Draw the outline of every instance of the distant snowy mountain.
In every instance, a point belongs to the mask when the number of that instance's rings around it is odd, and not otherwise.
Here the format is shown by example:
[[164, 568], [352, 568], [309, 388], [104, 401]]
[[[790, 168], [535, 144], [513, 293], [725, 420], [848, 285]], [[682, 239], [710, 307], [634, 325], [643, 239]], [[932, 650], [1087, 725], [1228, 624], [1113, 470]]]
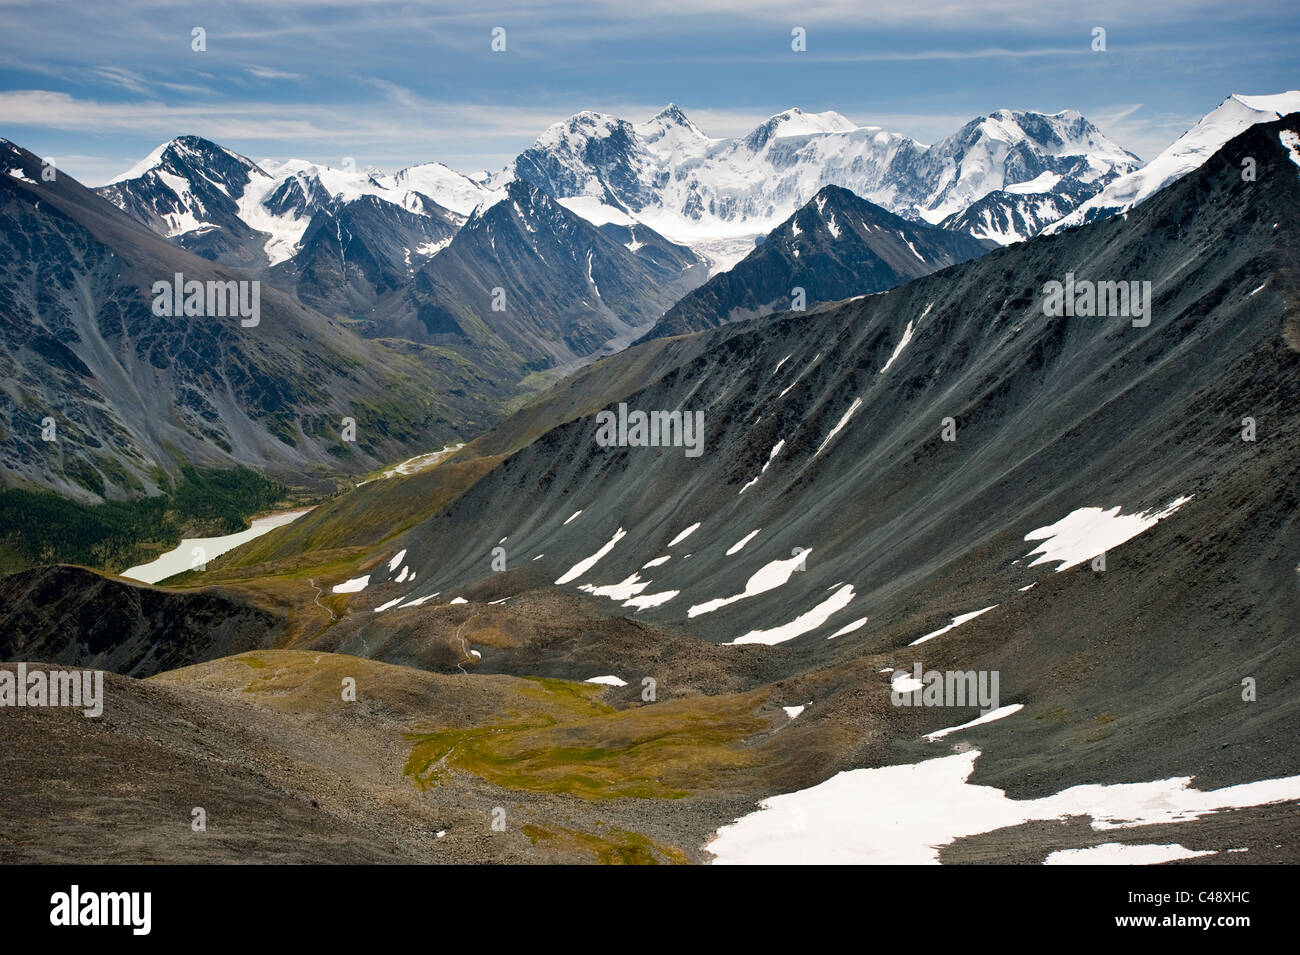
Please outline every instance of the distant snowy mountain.
[[198, 136], [183, 136], [159, 146], [139, 164], [95, 191], [142, 224], [203, 257], [245, 268], [265, 263], [263, 249], [285, 241], [285, 224], [271, 224], [272, 216], [254, 217], [248, 199], [259, 200], [275, 187], [275, 180], [254, 162]]
[[439, 162], [426, 162], [400, 170], [390, 178], [382, 181], [391, 183], [396, 190], [429, 197], [443, 207], [462, 216], [467, 216], [479, 205], [492, 198], [490, 191], [479, 182], [454, 170]]
[[1040, 233], [1048, 225], [1062, 218], [1095, 192], [1094, 186], [1050, 173], [1045, 173], [1031, 182], [1018, 184], [991, 192], [959, 212], [954, 213], [940, 223], [943, 228], [1006, 245], [1025, 240]]
[[[493, 197], [489, 189], [439, 163], [420, 164], [389, 175], [373, 170], [341, 169], [301, 160], [255, 162], [199, 137], [185, 136], [164, 144], [130, 170], [96, 191], [137, 220], [204, 257], [247, 268], [276, 266], [297, 255], [316, 214], [326, 210], [335, 216], [355, 201], [372, 197], [393, 208], [393, 217], [400, 220], [399, 210], [443, 223], [462, 219], [476, 206]], [[445, 227], [439, 224], [409, 250], [413, 253], [445, 237]]]
[[1140, 166], [1141, 161], [1106, 138], [1075, 109], [1049, 114], [1026, 111], [998, 110], [986, 117], [973, 120], [956, 133], [926, 150], [918, 183], [921, 190], [913, 206], [920, 217], [936, 224], [997, 190], [1047, 193], [1072, 198], [1079, 196], [1080, 186], [1097, 187]]
[[836, 186], [901, 217], [1006, 245], [1125, 210], [1197, 166], [1231, 136], [1256, 123], [1300, 108], [1300, 91], [1269, 96], [1232, 96], [1145, 168], [1074, 109], [1053, 113], [1003, 109], [975, 118], [932, 146], [876, 126], [859, 126], [839, 113], [785, 109], [738, 138], [711, 138], [672, 103], [644, 123], [586, 110], [551, 126], [500, 172], [465, 175], [437, 162], [420, 163], [393, 173], [337, 168], [301, 160], [255, 162], [199, 137], [187, 136], [162, 145], [137, 165], [98, 191], [134, 218], [187, 249], [223, 264], [262, 272], [316, 308], [360, 318], [445, 249], [466, 218], [501, 201], [512, 182], [524, 182], [635, 252], [647, 240], [674, 269], [685, 246], [716, 275], [736, 265], [826, 186]]
[[641, 125], [587, 110], [549, 128], [492, 182], [497, 186], [515, 177], [534, 183], [594, 223], [634, 219], [714, 260], [714, 272], [729, 267], [752, 250], [756, 238], [772, 230], [826, 185], [838, 185], [899, 215], [939, 224], [993, 193], [1030, 185], [1052, 199], [1023, 204], [1012, 231], [972, 221], [973, 234], [1008, 241], [1035, 233], [1046, 221], [1066, 213], [1106, 183], [1139, 167], [1139, 159], [1111, 142], [1075, 110], [1052, 114], [1004, 110], [974, 120], [932, 147], [878, 127], [860, 127], [834, 111], [815, 114], [792, 108], [772, 117], [743, 137], [711, 140], [672, 103], [652, 119]]
[[[1111, 142], [1075, 110], [1051, 114], [1003, 109], [977, 118], [932, 147], [875, 126], [860, 127], [837, 112], [809, 113], [794, 107], [772, 116], [743, 137], [711, 139], [673, 103], [641, 124], [586, 110], [550, 127], [498, 174], [466, 176], [438, 162], [421, 163], [393, 173], [335, 168], [301, 160], [255, 162], [199, 137], [186, 136], [163, 145], [99, 192], [139, 221], [206, 258], [245, 268], [276, 267], [297, 256], [317, 214], [369, 197], [418, 216], [445, 221], [499, 200], [507, 184], [517, 179], [528, 182], [596, 226], [639, 224], [709, 260], [714, 274], [740, 261], [769, 233], [827, 184], [840, 186], [896, 214], [1007, 243], [1029, 237], [1072, 210], [1111, 181], [1140, 167], [1139, 159]], [[327, 289], [317, 301], [367, 300], [367, 290], [351, 287], [341, 296]], [[403, 251], [418, 269], [421, 252], [440, 238], [420, 237]]]
[[1275, 120], [1300, 109], [1300, 91], [1289, 91], [1277, 94], [1254, 96], [1233, 94], [1147, 165], [1113, 181], [1100, 192], [1045, 230], [1053, 233], [1128, 210], [1171, 183], [1199, 167], [1228, 141], [1252, 125]]

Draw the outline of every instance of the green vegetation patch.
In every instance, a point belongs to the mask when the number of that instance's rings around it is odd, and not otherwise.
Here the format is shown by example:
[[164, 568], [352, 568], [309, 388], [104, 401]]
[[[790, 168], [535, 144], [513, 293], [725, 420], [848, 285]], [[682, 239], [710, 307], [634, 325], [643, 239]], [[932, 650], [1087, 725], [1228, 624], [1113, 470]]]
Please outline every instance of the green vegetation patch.
[[553, 831], [532, 824], [521, 827], [534, 846], [542, 841], [551, 846], [561, 846], [593, 857], [599, 864], [628, 865], [659, 865], [661, 861], [673, 864], [689, 864], [689, 858], [680, 849], [662, 846], [638, 833], [614, 829], [604, 836], [562, 828]]
[[537, 690], [522, 694], [528, 710], [512, 713], [499, 722], [471, 728], [448, 728], [406, 734], [413, 746], [404, 771], [421, 789], [440, 784], [452, 770], [463, 770], [506, 788], [565, 793], [588, 799], [619, 798], [680, 798], [710, 784], [719, 773], [752, 765], [756, 756], [742, 745], [745, 739], [768, 729], [768, 722], [752, 713], [756, 702], [748, 696], [695, 697], [617, 711], [593, 698], [602, 688], [568, 681], [536, 679]]

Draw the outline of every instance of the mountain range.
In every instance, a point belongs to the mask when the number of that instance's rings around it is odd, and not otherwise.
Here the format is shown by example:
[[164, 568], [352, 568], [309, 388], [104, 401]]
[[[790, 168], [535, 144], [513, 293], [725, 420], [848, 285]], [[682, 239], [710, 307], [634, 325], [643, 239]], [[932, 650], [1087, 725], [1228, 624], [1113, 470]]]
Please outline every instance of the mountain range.
[[[931, 147], [833, 114], [786, 110], [733, 141], [709, 138], [674, 105], [640, 125], [587, 111], [549, 128], [502, 173], [469, 177], [432, 162], [389, 173], [299, 161], [257, 163], [197, 136], [174, 139], [95, 193], [124, 214], [119, 220], [70, 178], [41, 205], [37, 158], [8, 143], [6, 240], [11, 244], [7, 352], [12, 373], [6, 421], [16, 436], [2, 465], [11, 480], [92, 500], [156, 493], [162, 474], [189, 463], [216, 466], [234, 460], [296, 476], [361, 470], [497, 421], [501, 409], [564, 373], [643, 338], [680, 334], [788, 308], [798, 287], [808, 304], [870, 294], [971, 258], [992, 246], [1120, 211], [1193, 167], [1232, 134], [1287, 107], [1298, 95], [1233, 96], [1147, 168], [1076, 114], [995, 110]], [[271, 326], [257, 333], [258, 354], [246, 356], [226, 325], [208, 326], [213, 341], [200, 341], [191, 322], [135, 329], [152, 280], [180, 272], [206, 278], [256, 277], [267, 284]], [[358, 449], [338, 446], [331, 434], [376, 384], [403, 411], [385, 415], [387, 433], [365, 433]], [[37, 426], [51, 408], [69, 440], [54, 462]], [[317, 365], [323, 359], [353, 382], [323, 397]], [[86, 280], [114, 259], [131, 262], [135, 272]], [[62, 277], [57, 291], [31, 285], [46, 269]], [[152, 352], [156, 387], [134, 384]], [[41, 229], [61, 233], [61, 243], [29, 244]], [[269, 361], [276, 371], [241, 373]], [[290, 329], [282, 355], [272, 343]], [[49, 344], [29, 330], [48, 328]]]
[[[975, 119], [932, 147], [877, 127], [859, 127], [838, 114], [785, 110], [735, 140], [708, 137], [673, 103], [647, 122], [637, 123], [586, 110], [548, 128], [506, 168], [484, 180], [472, 179], [433, 162], [386, 174], [298, 161], [257, 163], [192, 135], [167, 143], [99, 192], [141, 222], [212, 258], [245, 268], [276, 265], [298, 254], [310, 220], [322, 210], [340, 208], [365, 196], [434, 220], [468, 216], [475, 208], [500, 201], [511, 181], [528, 182], [596, 226], [633, 223], [693, 249], [717, 271], [730, 266], [825, 185], [838, 185], [909, 219], [921, 219], [1003, 242], [1026, 238], [1051, 219], [1051, 211], [1071, 210], [1115, 178], [1140, 167], [1139, 159], [1115, 145], [1075, 110], [1052, 114], [1002, 109]], [[959, 220], [958, 215], [993, 193], [1005, 216], [1017, 216], [1015, 229]], [[430, 239], [405, 246], [417, 266], [439, 249], [443, 231], [433, 225]]]
[[[597, 113], [584, 112], [549, 128], [492, 182], [519, 178], [536, 184], [590, 217], [630, 217], [714, 259], [716, 268], [726, 268], [746, 253], [745, 242], [770, 231], [827, 185], [837, 185], [904, 217], [940, 224], [993, 192], [1004, 192], [1003, 205], [1039, 209], [1051, 201], [1072, 208], [1114, 179], [1141, 166], [1141, 160], [1112, 143], [1076, 110], [1051, 114], [1003, 109], [972, 120], [947, 138], [929, 146], [875, 126], [859, 127], [835, 112], [812, 114], [795, 108], [777, 114], [741, 138], [712, 140], [671, 104], [644, 125]], [[1003, 242], [1028, 237], [970, 223], [964, 231]]]
[[[412, 861], [1045, 862], [1070, 854], [1172, 846], [1210, 862], [1294, 862], [1300, 755], [1294, 734], [1296, 647], [1300, 373], [1300, 112], [1246, 127], [1189, 173], [1122, 214], [987, 252], [885, 290], [650, 340], [590, 362], [432, 468], [371, 481], [162, 588], [166, 594], [76, 568], [42, 567], [0, 581], [1, 657], [118, 668], [105, 682], [119, 708], [104, 727], [49, 708], [17, 710], [1, 778], [13, 811], [7, 855], [28, 858]], [[894, 221], [856, 197], [817, 192], [777, 239], [793, 261], [825, 251], [831, 218], [854, 249]], [[703, 414], [703, 451], [600, 440], [602, 412], [618, 409]], [[1052, 314], [1044, 302], [1052, 283], [1149, 282], [1144, 314]], [[999, 704], [891, 705], [919, 670], [1000, 676]], [[199, 845], [176, 839], [176, 787], [235, 822]], [[86, 634], [99, 606], [115, 625]], [[884, 261], [901, 251], [893, 240], [871, 249]], [[89, 794], [73, 784], [91, 775], [105, 783]], [[86, 821], [113, 812], [114, 832]], [[350, 678], [360, 699], [339, 702]]]

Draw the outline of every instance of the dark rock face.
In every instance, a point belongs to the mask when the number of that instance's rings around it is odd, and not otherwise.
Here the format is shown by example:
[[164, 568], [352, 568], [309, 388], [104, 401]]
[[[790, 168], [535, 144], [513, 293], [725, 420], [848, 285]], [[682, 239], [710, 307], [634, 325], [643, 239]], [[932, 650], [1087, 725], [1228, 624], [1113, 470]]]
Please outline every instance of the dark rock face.
[[295, 257], [272, 268], [267, 278], [296, 296], [300, 301], [326, 314], [367, 317], [370, 307], [383, 296], [404, 286], [418, 269], [449, 242], [464, 220], [425, 197], [421, 213], [412, 212], [371, 195], [344, 203], [328, 203], [314, 214]]
[[271, 613], [216, 592], [175, 593], [108, 578], [77, 567], [62, 565], [34, 569], [0, 578], [0, 658], [106, 670], [142, 679], [163, 671], [270, 645], [283, 621]]
[[1027, 193], [998, 190], [988, 194], [965, 209], [946, 218], [939, 224], [945, 229], [1005, 244], [1022, 240], [1038, 234], [1048, 225], [1067, 215], [1101, 189], [1101, 184], [1084, 182], [1064, 176], [1050, 192]]
[[[138, 178], [117, 182], [95, 190], [133, 219], [165, 236], [174, 236], [178, 244], [204, 258], [239, 268], [254, 268], [266, 263], [261, 247], [266, 237], [250, 228], [240, 217], [238, 201], [254, 178], [266, 178], [266, 174], [251, 161], [199, 136], [183, 136], [167, 144], [157, 156], [157, 164]], [[183, 223], [197, 219], [211, 226], [178, 235]]]

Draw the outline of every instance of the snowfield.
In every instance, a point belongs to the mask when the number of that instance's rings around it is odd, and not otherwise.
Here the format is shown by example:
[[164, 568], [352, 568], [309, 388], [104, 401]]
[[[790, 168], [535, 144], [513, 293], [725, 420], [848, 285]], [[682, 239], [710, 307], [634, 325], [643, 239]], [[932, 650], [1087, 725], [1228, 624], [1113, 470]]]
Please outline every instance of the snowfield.
[[[1097, 831], [1188, 821], [1219, 810], [1300, 800], [1300, 775], [1204, 791], [1190, 788], [1191, 777], [1178, 777], [1144, 783], [1076, 786], [1040, 799], [1013, 800], [1000, 789], [968, 783], [979, 753], [978, 749], [912, 764], [845, 771], [811, 788], [762, 800], [757, 810], [720, 829], [705, 849], [721, 864], [938, 864], [940, 849], [960, 838], [1033, 821], [1087, 815]], [[1107, 854], [1098, 854], [1093, 861], [1108, 861]]]

